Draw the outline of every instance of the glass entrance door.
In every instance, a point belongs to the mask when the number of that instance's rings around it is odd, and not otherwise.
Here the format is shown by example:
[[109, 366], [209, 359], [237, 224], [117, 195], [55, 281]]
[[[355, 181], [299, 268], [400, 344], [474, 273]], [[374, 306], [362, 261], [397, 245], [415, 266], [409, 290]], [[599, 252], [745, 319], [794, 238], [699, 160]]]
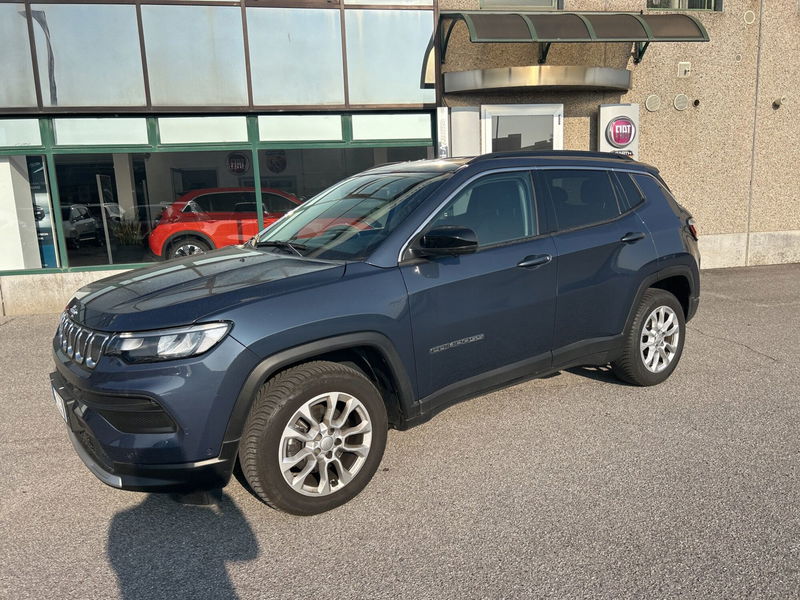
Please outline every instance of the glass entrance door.
[[540, 105], [481, 105], [481, 153], [516, 151], [521, 150], [563, 150], [563, 104], [542, 104]]

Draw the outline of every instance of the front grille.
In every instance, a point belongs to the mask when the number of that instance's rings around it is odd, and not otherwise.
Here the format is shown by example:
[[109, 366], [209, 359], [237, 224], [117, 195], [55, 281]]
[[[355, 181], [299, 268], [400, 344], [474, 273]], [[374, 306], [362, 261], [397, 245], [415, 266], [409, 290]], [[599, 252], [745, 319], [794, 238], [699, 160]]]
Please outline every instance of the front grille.
[[105, 333], [95, 331], [80, 325], [71, 320], [65, 313], [60, 320], [56, 337], [56, 341], [66, 356], [79, 364], [85, 365], [88, 369], [94, 369], [99, 361], [105, 346], [111, 336]]

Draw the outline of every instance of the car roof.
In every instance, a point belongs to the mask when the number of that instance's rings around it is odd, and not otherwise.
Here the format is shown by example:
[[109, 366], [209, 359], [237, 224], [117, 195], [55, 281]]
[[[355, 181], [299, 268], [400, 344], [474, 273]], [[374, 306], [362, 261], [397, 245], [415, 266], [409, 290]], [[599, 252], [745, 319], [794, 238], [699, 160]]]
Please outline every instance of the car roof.
[[[184, 193], [175, 200], [174, 203], [186, 203], [202, 195], [218, 193], [239, 192], [255, 192], [255, 187], [219, 187], [215, 188], [205, 188], [193, 190]], [[291, 200], [297, 200], [296, 196], [288, 192], [282, 190], [270, 188], [262, 188], [262, 193], [267, 193], [281, 196]]]
[[587, 166], [633, 170], [654, 173], [659, 173], [656, 168], [648, 164], [636, 161], [627, 156], [614, 153], [572, 150], [533, 150], [527, 151], [499, 152], [472, 157], [433, 159], [386, 164], [367, 171], [369, 173], [426, 172], [453, 172], [468, 166], [476, 169], [501, 167], [548, 166]]

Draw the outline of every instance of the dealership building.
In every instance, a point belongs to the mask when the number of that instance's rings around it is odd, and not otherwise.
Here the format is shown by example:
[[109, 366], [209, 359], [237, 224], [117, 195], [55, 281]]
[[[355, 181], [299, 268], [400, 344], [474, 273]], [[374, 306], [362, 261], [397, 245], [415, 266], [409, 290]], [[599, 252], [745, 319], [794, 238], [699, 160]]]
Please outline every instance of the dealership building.
[[[384, 162], [531, 149], [603, 150], [624, 153], [657, 166], [679, 201], [694, 214], [700, 233], [704, 268], [800, 262], [800, 2], [789, 0], [119, 0], [83, 2], [0, 0], [0, 294], [3, 315], [58, 311], [78, 286], [120, 270], [141, 266], [172, 254], [244, 242], [275, 215], [347, 176]], [[161, 237], [159, 217], [173, 202], [191, 200], [201, 207], [196, 218], [225, 221], [225, 241], [207, 236], [207, 221], [192, 235]]]

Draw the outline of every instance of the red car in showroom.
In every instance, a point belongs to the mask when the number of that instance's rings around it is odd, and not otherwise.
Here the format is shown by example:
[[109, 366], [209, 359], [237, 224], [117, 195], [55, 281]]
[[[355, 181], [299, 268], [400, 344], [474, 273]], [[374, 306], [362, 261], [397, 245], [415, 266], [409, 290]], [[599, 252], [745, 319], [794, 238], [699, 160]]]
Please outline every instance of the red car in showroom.
[[[207, 252], [212, 249], [244, 243], [258, 232], [257, 210], [255, 188], [216, 188], [195, 190], [185, 194], [169, 206], [164, 209], [148, 239], [149, 247], [155, 255], [165, 258], [174, 258]], [[268, 226], [300, 204], [300, 200], [292, 194], [274, 189], [262, 189], [264, 211], [264, 225]]]

